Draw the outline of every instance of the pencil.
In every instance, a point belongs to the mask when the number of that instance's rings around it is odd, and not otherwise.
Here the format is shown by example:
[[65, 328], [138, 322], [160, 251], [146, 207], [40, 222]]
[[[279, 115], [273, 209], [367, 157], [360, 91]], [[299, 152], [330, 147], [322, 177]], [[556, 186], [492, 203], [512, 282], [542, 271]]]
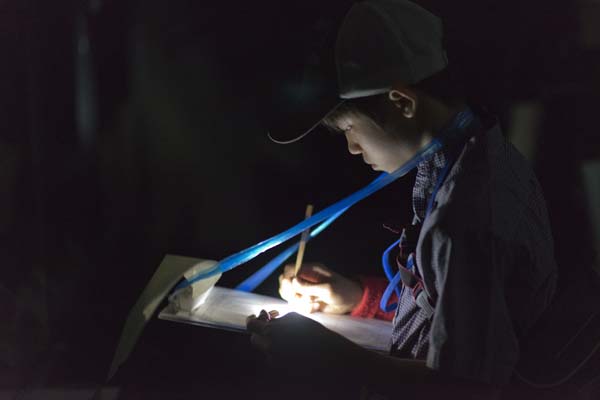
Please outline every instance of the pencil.
[[[301, 238], [297, 254], [294, 272], [294, 277], [296, 277], [300, 271], [308, 237], [310, 233], [310, 227], [302, 232]], [[305, 215], [305, 220], [311, 217], [313, 210], [313, 206], [309, 203], [306, 208]]]

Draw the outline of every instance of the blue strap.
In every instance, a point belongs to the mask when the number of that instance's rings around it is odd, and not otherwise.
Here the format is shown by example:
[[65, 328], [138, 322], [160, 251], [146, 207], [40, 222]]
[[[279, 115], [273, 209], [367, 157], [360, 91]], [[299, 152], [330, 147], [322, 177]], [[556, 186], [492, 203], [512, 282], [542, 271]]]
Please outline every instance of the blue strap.
[[[399, 301], [404, 286], [402, 284], [400, 290], [398, 290], [397, 286], [401, 281], [399, 282], [395, 279], [401, 275], [399, 271], [394, 278], [391, 277], [392, 273], [392, 270], [389, 264], [389, 253], [405, 238], [401, 236], [401, 238], [388, 247], [384, 253], [382, 259], [383, 268], [387, 278], [390, 282], [383, 293], [380, 303], [380, 307], [382, 311], [387, 312], [395, 310], [397, 307], [397, 302], [389, 306], [387, 305], [392, 294], [395, 290]], [[429, 200], [426, 215], [426, 219], [429, 215], [433, 206], [434, 200], [441, 185], [445, 179], [451, 163], [448, 160], [445, 165], [439, 177], [434, 190]], [[414, 265], [414, 261], [412, 253], [408, 256], [406, 268], [408, 269], [412, 269]]]
[[452, 163], [448, 160], [447, 160], [442, 170], [430, 197], [429, 199], [425, 217], [426, 218], [429, 216], [432, 210], [434, 202], [438, 192], [446, 177]]
[[[382, 256], [382, 263], [385, 275], [390, 282], [392, 281], [394, 276], [392, 267], [391, 267], [389, 262], [390, 254], [403, 239], [402, 237], [396, 241], [389, 246], [384, 252]], [[398, 297], [400, 297], [400, 291], [396, 288], [395, 292]], [[384, 301], [386, 305], [389, 299], [389, 298]], [[390, 293], [391, 296], [391, 290]]]
[[[386, 288], [381, 298], [380, 303], [380, 307], [382, 311], [387, 312], [394, 311], [397, 307], [399, 303], [395, 303], [388, 305], [389, 298], [390, 298], [394, 290], [397, 290], [397, 288], [401, 282], [401, 277], [400, 272], [397, 272], [395, 276], [390, 280], [390, 284]], [[400, 298], [404, 287], [400, 285], [400, 291], [398, 297], [398, 302]]]
[[415, 253], [411, 253], [408, 258], [407, 260], [407, 264], [406, 268], [410, 270], [412, 270], [414, 266], [414, 259], [413, 254]]
[[[290, 239], [317, 224], [322, 223], [317, 229], [321, 231], [353, 205], [405, 175], [413, 169], [421, 162], [429, 158], [443, 146], [444, 136], [434, 139], [405, 164], [391, 174], [383, 173], [367, 186], [299, 223], [285, 231], [239, 252], [222, 259], [209, 270], [198, 273], [189, 279], [184, 279], [175, 287], [173, 295], [199, 280], [226, 272], [254, 258], [264, 252]], [[332, 221], [327, 221], [330, 217]]]
[[[456, 129], [447, 129], [434, 139], [405, 164], [390, 174], [383, 173], [371, 183], [365, 187], [317, 213], [311, 217], [276, 235], [239, 252], [222, 259], [209, 270], [198, 273], [189, 279], [184, 279], [175, 287], [173, 295], [199, 280], [226, 272], [252, 259], [266, 251], [298, 235], [315, 225], [320, 224], [315, 230], [319, 233], [327, 227], [337, 218], [355, 204], [403, 176], [415, 168], [422, 162], [431, 158], [435, 153], [441, 149], [446, 141], [456, 134]], [[271, 273], [276, 269], [275, 260], [281, 263], [287, 258], [282, 255], [287, 253], [289, 258], [296, 250], [291, 247], [285, 251], [262, 268]], [[467, 110], [460, 113], [457, 119], [460, 119], [462, 115], [471, 111]], [[260, 280], [258, 279], [245, 287], [251, 287]], [[269, 274], [261, 274], [257, 276], [264, 277]]]
[[[398, 302], [390, 305], [388, 304], [391, 297], [394, 292], [396, 293], [399, 302], [405, 286], [401, 284], [401, 273], [397, 271], [396, 275], [392, 276], [392, 270], [389, 264], [389, 257], [387, 255], [397, 246], [402, 239], [402, 238], [390, 245], [383, 254], [385, 258], [383, 261], [384, 271], [387, 277], [390, 282], [386, 288], [380, 300], [380, 309], [384, 312], [394, 311], [397, 307]], [[407, 260], [407, 268], [411, 270], [413, 269], [414, 263], [413, 254], [411, 253]]]
[[[298, 250], [299, 244], [301, 242], [297, 242], [283, 251], [258, 270], [252, 275], [238, 285], [235, 289], [248, 292], [252, 292], [254, 290], [265, 280], [282, 264]], [[315, 237], [337, 219], [337, 218], [347, 210], [345, 209], [337, 213], [311, 232], [307, 241]]]
[[[382, 311], [387, 312], [397, 309], [397, 303], [389, 306], [387, 304], [393, 292], [395, 291], [399, 300], [403, 289], [403, 285], [398, 291], [397, 287], [401, 280], [397, 282], [396, 277], [400, 277], [400, 272], [392, 278], [391, 268], [389, 264], [389, 254], [396, 245], [397, 247], [402, 237], [386, 249], [382, 258], [383, 268], [387, 278], [390, 282], [385, 290], [380, 302], [380, 307]], [[461, 135], [467, 126], [472, 123], [475, 117], [471, 110], [468, 108], [458, 114], [451, 125], [447, 128], [442, 136], [449, 136], [448, 132], [457, 132]], [[429, 216], [433, 208], [433, 205], [438, 192], [444, 182], [449, 171], [454, 162], [448, 159], [437, 181], [434, 189], [429, 200], [425, 218]], [[414, 260], [411, 254], [407, 260], [407, 268], [412, 269], [414, 265]]]
[[282, 264], [298, 250], [299, 246], [299, 242], [285, 249], [285, 250], [275, 257], [249, 277], [238, 285], [235, 289], [240, 291], [251, 292], [265, 280]]

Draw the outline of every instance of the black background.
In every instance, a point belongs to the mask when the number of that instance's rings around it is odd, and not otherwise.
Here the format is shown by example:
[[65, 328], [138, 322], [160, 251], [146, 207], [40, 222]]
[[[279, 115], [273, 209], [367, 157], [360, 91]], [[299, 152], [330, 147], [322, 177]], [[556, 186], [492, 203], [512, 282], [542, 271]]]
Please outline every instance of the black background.
[[[103, 382], [127, 313], [166, 252], [217, 260], [279, 232], [301, 219], [309, 201], [319, 210], [369, 182], [375, 175], [347, 153], [344, 139], [321, 131], [292, 146], [276, 146], [266, 138], [268, 121], [280, 105], [270, 103], [271, 90], [310, 67], [321, 68], [331, 76], [333, 46], [336, 28], [353, 1], [238, 2], [97, 0], [93, 2], [24, 0], [0, 2], [0, 229], [2, 255], [0, 305], [1, 315], [0, 388], [25, 396], [39, 389], [92, 390]], [[591, 228], [578, 172], [582, 161], [600, 157], [597, 121], [600, 54], [598, 47], [585, 45], [581, 2], [515, 1], [460, 1], [420, 1], [445, 21], [450, 61], [460, 64], [469, 84], [468, 90], [498, 115], [504, 129], [509, 131], [511, 110], [525, 100], [541, 105], [543, 112], [534, 166], [545, 192], [553, 225], [558, 263], [576, 273], [592, 264]], [[289, 394], [290, 389], [249, 345], [248, 336], [151, 320], [128, 363], [107, 386], [120, 388], [122, 398], [173, 398], [186, 395], [222, 397]], [[320, 261], [347, 274], [379, 274], [379, 254], [395, 237], [381, 225], [403, 226], [411, 220], [410, 198], [413, 174], [356, 206], [308, 247], [306, 261]], [[234, 286], [267, 260], [263, 257], [224, 275], [220, 285]], [[276, 294], [275, 275], [258, 288], [259, 293]]]

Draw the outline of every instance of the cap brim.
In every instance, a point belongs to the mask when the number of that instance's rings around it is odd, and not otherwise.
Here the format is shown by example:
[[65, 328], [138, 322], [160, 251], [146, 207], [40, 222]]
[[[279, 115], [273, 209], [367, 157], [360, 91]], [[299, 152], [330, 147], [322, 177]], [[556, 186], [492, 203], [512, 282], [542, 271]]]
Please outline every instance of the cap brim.
[[344, 102], [338, 95], [337, 82], [333, 79], [327, 79], [322, 75], [311, 71], [302, 73], [294, 79], [288, 79], [272, 88], [270, 99], [271, 105], [266, 123], [267, 123], [268, 137], [274, 142], [280, 144], [288, 144], [297, 142], [316, 129], [321, 123], [323, 119]]
[[324, 115], [321, 113], [322, 116], [307, 129], [303, 131], [300, 131], [301, 133], [295, 137], [284, 139], [280, 136], [280, 138], [273, 136], [271, 129], [267, 133], [268, 138], [275, 143], [284, 145], [294, 143], [299, 141], [312, 132], [318, 127], [320, 126], [324, 119], [346, 101], [346, 100], [337, 99], [337, 103], [327, 111]]

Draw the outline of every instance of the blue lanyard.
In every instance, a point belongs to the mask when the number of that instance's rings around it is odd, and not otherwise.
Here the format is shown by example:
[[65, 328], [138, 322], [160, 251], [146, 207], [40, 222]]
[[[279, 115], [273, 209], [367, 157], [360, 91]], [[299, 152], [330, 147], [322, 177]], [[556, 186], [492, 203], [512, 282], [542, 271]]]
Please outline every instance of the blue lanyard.
[[[449, 140], [456, 134], [455, 130], [447, 130], [434, 139], [405, 164], [392, 173], [382, 173], [375, 180], [365, 187], [359, 190], [288, 229], [276, 235], [239, 252], [229, 256], [216, 263], [211, 269], [201, 272], [190, 278], [182, 280], [175, 288], [174, 293], [179, 291], [202, 279], [226, 272], [252, 259], [266, 251], [300, 234], [305, 230], [319, 224], [311, 233], [309, 239], [313, 238], [325, 229], [352, 206], [367, 197], [408, 173], [423, 161], [431, 158]], [[282, 263], [297, 250], [299, 244], [294, 244], [269, 262], [241, 284], [237, 289], [252, 291]]]
[[[394, 275], [389, 261], [391, 252], [395, 249], [397, 249], [399, 244], [405, 240], [405, 236], [401, 236], [401, 238], [392, 243], [384, 252], [382, 256], [382, 264], [384, 272], [389, 282], [380, 300], [380, 309], [384, 312], [389, 312], [394, 311], [397, 307], [399, 303], [388, 304], [393, 293], [396, 293], [397, 298], [400, 299], [405, 285], [400, 285], [401, 281], [401, 275], [399, 271]], [[450, 160], [447, 160], [445, 165], [437, 181], [434, 189], [429, 200], [425, 218], [431, 213], [436, 195], [444, 181], [451, 165]], [[414, 266], [413, 254], [410, 254], [407, 260], [406, 268], [412, 270]]]
[[[394, 311], [397, 307], [399, 303], [388, 304], [393, 293], [395, 293], [399, 301], [405, 288], [401, 283], [401, 275], [399, 271], [394, 275], [389, 261], [391, 252], [406, 238], [402, 237], [390, 245], [384, 252], [382, 256], [382, 264], [385, 275], [390, 282], [386, 288], [380, 300], [380, 309], [384, 312]], [[468, 108], [456, 116], [452, 124], [448, 127], [446, 131], [453, 131], [458, 133], [463, 137], [465, 134], [465, 129], [471, 124], [474, 119], [474, 113]], [[448, 158], [437, 180], [434, 188], [428, 202], [425, 219], [430, 215], [438, 192], [445, 180], [454, 160]], [[410, 270], [414, 269], [414, 261], [413, 254], [410, 254], [407, 260], [406, 268]]]

